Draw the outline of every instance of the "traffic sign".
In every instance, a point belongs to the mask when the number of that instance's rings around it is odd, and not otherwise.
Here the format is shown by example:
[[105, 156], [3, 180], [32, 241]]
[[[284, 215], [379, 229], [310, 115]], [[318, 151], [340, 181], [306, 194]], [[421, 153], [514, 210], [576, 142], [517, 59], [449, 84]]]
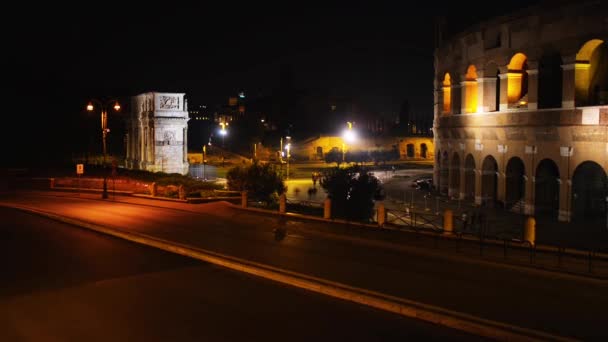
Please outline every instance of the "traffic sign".
[[82, 164], [77, 164], [76, 166], [76, 170], [78, 175], [82, 175], [84, 172], [84, 165]]

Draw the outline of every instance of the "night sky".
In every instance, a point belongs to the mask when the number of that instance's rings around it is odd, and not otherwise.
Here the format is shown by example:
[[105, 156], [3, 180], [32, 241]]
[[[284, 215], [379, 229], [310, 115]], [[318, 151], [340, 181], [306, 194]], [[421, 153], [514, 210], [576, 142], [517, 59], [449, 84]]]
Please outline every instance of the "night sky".
[[[203, 103], [208, 104], [223, 103], [242, 88], [251, 96], [267, 94], [278, 85], [281, 68], [287, 66], [293, 71], [295, 87], [301, 89], [320, 89], [335, 94], [354, 98], [371, 111], [381, 113], [397, 113], [403, 100], [408, 100], [412, 111], [432, 116], [434, 14], [446, 14], [449, 29], [456, 31], [497, 13], [498, 9], [480, 8], [479, 12], [450, 1], [442, 7], [438, 2], [350, 2], [314, 6], [299, 2], [284, 2], [280, 5], [241, 4], [235, 2], [220, 6], [202, 3], [187, 6], [173, 2], [160, 4], [146, 3], [125, 7], [124, 2], [80, 5], [19, 5], [30, 7], [15, 10], [2, 25], [9, 45], [4, 77], [12, 99], [3, 117], [16, 129], [6, 129], [5, 139], [20, 143], [2, 160], [6, 165], [33, 164], [66, 155], [88, 135], [99, 135], [99, 118], [82, 111], [88, 98], [109, 96], [125, 98], [145, 91], [167, 91], [186, 92], [191, 104]], [[531, 2], [514, 1], [514, 7], [521, 7]]]

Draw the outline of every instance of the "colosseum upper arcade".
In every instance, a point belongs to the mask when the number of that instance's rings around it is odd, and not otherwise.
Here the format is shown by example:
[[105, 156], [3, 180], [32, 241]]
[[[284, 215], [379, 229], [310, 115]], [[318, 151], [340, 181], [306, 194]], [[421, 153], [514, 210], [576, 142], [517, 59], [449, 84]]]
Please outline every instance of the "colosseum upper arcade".
[[542, 215], [565, 221], [594, 218], [604, 222], [607, 214], [608, 186], [606, 172], [608, 165], [608, 3], [600, 1], [582, 1], [577, 4], [553, 8], [537, 7], [485, 22], [442, 43], [435, 53], [435, 161], [434, 180], [439, 191], [452, 197], [474, 200], [476, 204], [498, 205], [527, 214]]

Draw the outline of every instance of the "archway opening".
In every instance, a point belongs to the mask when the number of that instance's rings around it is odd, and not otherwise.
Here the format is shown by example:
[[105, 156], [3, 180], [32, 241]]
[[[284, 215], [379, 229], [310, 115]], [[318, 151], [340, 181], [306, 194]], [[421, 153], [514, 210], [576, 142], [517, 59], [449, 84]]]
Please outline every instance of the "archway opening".
[[527, 57], [522, 53], [517, 53], [512, 57], [508, 66], [507, 79], [507, 89], [508, 107], [514, 108], [527, 107], [528, 76], [527, 71], [528, 67], [527, 62]]
[[465, 160], [465, 191], [464, 198], [468, 200], [473, 200], [475, 197], [475, 171], [476, 167], [474, 157], [470, 154], [468, 154]]
[[465, 77], [465, 85], [464, 89], [465, 93], [465, 103], [464, 105], [465, 113], [473, 113], [477, 112], [478, 95], [477, 84], [477, 73], [475, 65], [470, 65], [467, 70]]
[[561, 67], [562, 61], [560, 54], [555, 52], [544, 55], [539, 61], [538, 86], [538, 108], [559, 108], [562, 104], [562, 78], [563, 72]]
[[575, 170], [572, 180], [572, 197], [571, 195], [572, 220], [581, 221], [588, 223], [596, 223], [604, 228], [605, 226], [607, 211], [607, 207], [608, 184], [606, 174], [602, 167], [597, 163], [590, 161], [586, 161], [579, 165]]
[[482, 192], [482, 204], [491, 207], [495, 205], [497, 198], [497, 190], [498, 180], [497, 182], [498, 165], [494, 157], [490, 155], [483, 159], [482, 168], [482, 184], [481, 188]]
[[608, 56], [606, 43], [599, 39], [592, 39], [585, 43], [576, 55], [575, 72], [575, 102], [576, 106], [600, 105], [608, 103]]
[[420, 147], [421, 153], [421, 158], [427, 158], [427, 154], [428, 148], [426, 144], [424, 143], [422, 143]]
[[517, 157], [512, 157], [507, 164], [506, 173], [506, 181], [505, 206], [510, 210], [523, 213], [524, 209], [525, 181], [524, 179], [525, 173], [525, 167], [523, 161]]
[[458, 195], [460, 187], [460, 159], [458, 153], [454, 152], [452, 156], [451, 167], [450, 181], [451, 193]]
[[323, 148], [321, 146], [317, 146], [316, 149], [316, 157], [319, 159], [323, 159]]
[[406, 154], [408, 158], [414, 158], [415, 155], [414, 144], [410, 144], [412, 143], [406, 145]]
[[443, 94], [443, 113], [448, 115], [451, 111], [451, 78], [449, 74], [450, 73], [446, 73], [444, 77], [444, 79], [442, 83], [443, 87], [442, 86]]
[[560, 179], [559, 169], [554, 161], [550, 159], [543, 159], [536, 168], [534, 193], [535, 201], [535, 214], [538, 216], [547, 217], [555, 219], [557, 218], [559, 210], [559, 177]]
[[444, 151], [441, 156], [441, 165], [440, 176], [441, 180], [440, 183], [440, 187], [439, 189], [441, 194], [446, 194], [448, 193], [448, 189], [449, 167], [449, 159], [448, 152]]

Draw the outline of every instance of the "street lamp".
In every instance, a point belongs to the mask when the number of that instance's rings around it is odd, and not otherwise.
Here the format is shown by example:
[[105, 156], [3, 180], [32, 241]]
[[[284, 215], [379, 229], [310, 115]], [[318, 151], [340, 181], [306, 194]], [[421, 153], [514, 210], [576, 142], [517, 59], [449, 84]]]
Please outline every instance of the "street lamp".
[[[286, 154], [287, 160], [287, 164], [286, 162], [287, 167], [286, 178], [289, 179], [289, 161], [290, 155], [291, 143], [287, 143], [285, 147], [285, 148], [287, 152], [287, 156]], [[289, 140], [289, 137], [288, 138]]]
[[222, 147], [224, 147], [225, 143], [225, 137], [227, 134], [226, 126], [228, 126], [228, 123], [224, 122], [220, 122], [221, 129], [220, 129], [219, 133], [222, 137]]
[[351, 144], [355, 142], [357, 138], [356, 133], [352, 128], [353, 124], [352, 122], [347, 122], [347, 129], [343, 131], [343, 135], [342, 152], [342, 161], [345, 162], [345, 156], [346, 142]]
[[106, 142], [109, 129], [107, 126], [107, 109], [111, 104], [113, 109], [118, 112], [121, 108], [120, 104], [116, 100], [100, 101], [96, 99], [91, 99], [86, 107], [87, 111], [91, 112], [95, 110], [94, 103], [98, 105], [101, 110], [101, 127], [102, 133], [103, 155], [103, 165], [104, 169], [103, 182], [103, 186], [102, 199], [108, 199], [107, 186], [107, 171], [105, 170], [106, 166], [107, 150], [107, 144]]

